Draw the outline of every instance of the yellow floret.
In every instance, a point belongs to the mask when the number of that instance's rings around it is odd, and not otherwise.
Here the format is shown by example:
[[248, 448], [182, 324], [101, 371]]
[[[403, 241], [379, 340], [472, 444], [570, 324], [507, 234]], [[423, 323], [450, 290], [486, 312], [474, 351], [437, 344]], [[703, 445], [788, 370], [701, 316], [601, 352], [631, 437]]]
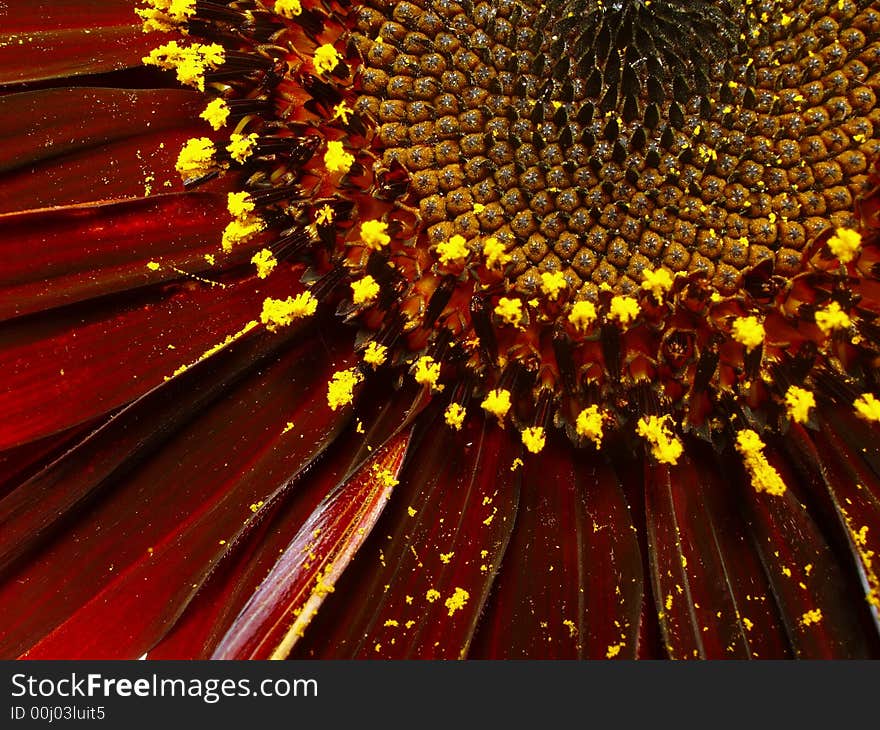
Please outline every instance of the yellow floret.
[[625, 327], [631, 323], [637, 316], [639, 312], [639, 306], [637, 300], [631, 297], [625, 296], [614, 296], [610, 303], [610, 310], [609, 314], [610, 318], [619, 321], [621, 325]]
[[328, 73], [333, 71], [341, 60], [342, 57], [332, 44], [325, 44], [318, 47], [315, 51], [313, 61], [316, 72], [320, 74]]
[[256, 133], [245, 135], [234, 133], [230, 137], [230, 143], [226, 148], [233, 159], [240, 163], [244, 163], [253, 153], [255, 149], [258, 136]]
[[872, 393], [865, 393], [858, 397], [853, 404], [856, 410], [857, 415], [864, 420], [871, 422], [880, 422], [880, 402]]
[[360, 373], [354, 369], [349, 369], [334, 373], [331, 380], [328, 384], [327, 401], [330, 408], [334, 411], [343, 406], [350, 404], [353, 400], [353, 392], [354, 388], [362, 379]]
[[328, 141], [326, 151], [324, 157], [324, 164], [328, 171], [332, 173], [347, 173], [350, 169], [355, 160], [355, 156], [345, 151], [342, 142], [338, 141]]
[[510, 392], [505, 389], [493, 389], [487, 394], [481, 405], [484, 410], [502, 420], [510, 409], [511, 405]]
[[816, 406], [815, 395], [811, 392], [796, 386], [791, 386], [785, 394], [785, 399], [786, 407], [789, 417], [797, 423], [804, 423], [808, 422], [810, 409]]
[[853, 260], [861, 247], [861, 234], [854, 230], [843, 228], [837, 228], [834, 235], [829, 238], [827, 244], [831, 252], [841, 263], [846, 264]]
[[241, 220], [246, 220], [255, 209], [255, 204], [248, 192], [232, 192], [227, 194], [227, 209], [234, 218]]
[[218, 130], [226, 124], [230, 113], [230, 109], [225, 100], [221, 98], [216, 98], [211, 101], [200, 115], [200, 117], [209, 123], [214, 130]]
[[466, 240], [463, 236], [455, 233], [448, 241], [437, 244], [435, 251], [438, 257], [440, 264], [444, 265], [455, 264], [459, 264], [465, 261], [469, 253]]
[[817, 310], [815, 314], [815, 320], [817, 325], [826, 337], [833, 331], [843, 329], [848, 329], [851, 325], [851, 320], [836, 301], [832, 301], [822, 310]]
[[558, 298], [559, 294], [566, 288], [567, 282], [562, 272], [557, 271], [555, 272], [545, 272], [541, 273], [541, 282], [540, 286], [543, 293], [547, 296], [549, 300], [554, 301]]
[[206, 137], [188, 139], [178, 156], [176, 164], [176, 170], [184, 180], [204, 176], [216, 168], [214, 157], [215, 149], [212, 141]]
[[445, 423], [456, 431], [460, 431], [463, 425], [466, 415], [466, 409], [458, 403], [452, 403], [445, 409], [444, 416]]
[[672, 465], [676, 464], [683, 451], [683, 446], [678, 438], [672, 433], [667, 424], [668, 416], [659, 417], [653, 416], [643, 417], [637, 423], [637, 433], [648, 441], [651, 446], [651, 452], [658, 462]]
[[416, 363], [414, 373], [414, 377], [417, 383], [421, 385], [427, 385], [432, 390], [439, 390], [443, 388], [437, 386], [441, 368], [441, 364], [437, 362], [431, 356], [422, 356]]
[[747, 350], [751, 351], [763, 343], [765, 335], [765, 331], [763, 326], [754, 315], [746, 317], [739, 317], [734, 320], [732, 324], [732, 335], [735, 340], [745, 346]]
[[521, 434], [522, 441], [527, 450], [533, 453], [537, 454], [544, 448], [546, 441], [545, 431], [543, 427], [537, 426], [524, 429]]
[[778, 472], [768, 461], [763, 453], [764, 443], [755, 431], [749, 429], [745, 429], [737, 433], [736, 449], [742, 455], [744, 464], [751, 477], [752, 485], [757, 492], [764, 492], [779, 497], [785, 493], [786, 487]]
[[597, 320], [597, 312], [593, 303], [588, 301], [578, 301], [573, 306], [568, 318], [571, 323], [580, 331], [585, 331]]
[[497, 305], [494, 310], [495, 314], [506, 324], [514, 326], [518, 326], [522, 323], [524, 316], [521, 299], [501, 297]]
[[662, 301], [664, 294], [671, 289], [673, 282], [672, 274], [666, 268], [660, 268], [655, 271], [646, 269], [642, 271], [643, 277], [641, 288], [652, 293], [658, 303]]
[[261, 315], [261, 320], [266, 326], [269, 331], [274, 331], [281, 327], [291, 325], [294, 321], [314, 315], [318, 302], [309, 292], [304, 292], [294, 297], [289, 297], [285, 300], [269, 298], [264, 300]]
[[300, 0], [276, 0], [274, 8], [277, 13], [286, 18], [291, 19], [301, 14], [302, 8]]
[[360, 236], [361, 240], [366, 247], [375, 250], [380, 250], [389, 244], [391, 239], [387, 232], [389, 226], [383, 221], [372, 219], [363, 222], [360, 227]]
[[494, 237], [488, 237], [483, 242], [482, 252], [486, 262], [487, 269], [502, 268], [512, 259], [506, 252], [504, 244]]
[[383, 364], [387, 358], [388, 347], [380, 344], [374, 341], [368, 342], [368, 344], [364, 352], [363, 358], [365, 363], [371, 365], [374, 369]]
[[267, 249], [262, 249], [251, 258], [251, 262], [256, 266], [258, 278], [262, 279], [267, 278], [270, 273], [274, 270], [278, 263], [271, 251]]
[[589, 439], [594, 443], [597, 448], [601, 447], [603, 435], [603, 417], [597, 405], [592, 405], [580, 412], [576, 420], [576, 431], [578, 435]]
[[353, 302], [356, 305], [368, 305], [375, 301], [380, 291], [380, 287], [372, 276], [367, 275], [362, 278], [351, 283]]

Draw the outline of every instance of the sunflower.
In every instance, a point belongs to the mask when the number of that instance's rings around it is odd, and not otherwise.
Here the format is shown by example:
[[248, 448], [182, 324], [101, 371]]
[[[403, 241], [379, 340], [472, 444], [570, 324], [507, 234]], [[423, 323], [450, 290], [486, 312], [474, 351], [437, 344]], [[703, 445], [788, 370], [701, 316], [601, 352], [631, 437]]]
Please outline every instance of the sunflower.
[[64, 3], [9, 3], [0, 10], [0, 303], [5, 389], [0, 398], [0, 655], [33, 658], [815, 658], [880, 656], [880, 165], [880, 10], [869, 0], [460, 0], [141, 0], [70, 0]]

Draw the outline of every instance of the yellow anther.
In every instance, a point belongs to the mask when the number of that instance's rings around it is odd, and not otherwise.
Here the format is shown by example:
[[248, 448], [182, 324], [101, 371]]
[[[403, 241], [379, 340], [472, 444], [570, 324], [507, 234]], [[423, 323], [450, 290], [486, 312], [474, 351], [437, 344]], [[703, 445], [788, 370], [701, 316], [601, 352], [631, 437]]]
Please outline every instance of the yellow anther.
[[541, 273], [541, 282], [540, 286], [543, 293], [547, 296], [549, 300], [554, 301], [558, 298], [559, 294], [567, 287], [567, 282], [562, 272], [557, 271], [555, 272], [545, 272]]
[[597, 318], [597, 312], [593, 303], [588, 301], [578, 301], [573, 306], [568, 318], [574, 327], [583, 332], [590, 328]]
[[380, 287], [372, 276], [367, 275], [362, 278], [351, 283], [353, 302], [356, 305], [370, 304], [375, 301], [380, 291]]
[[326, 151], [324, 157], [324, 164], [327, 170], [332, 173], [347, 173], [350, 169], [355, 160], [354, 155], [345, 151], [342, 142], [338, 141], [328, 141]]
[[791, 386], [787, 391], [785, 395], [785, 402], [787, 411], [790, 418], [797, 423], [806, 423], [809, 418], [809, 411], [816, 406], [815, 397], [813, 393], [797, 386]]
[[752, 485], [757, 492], [766, 492], [775, 496], [780, 496], [785, 493], [786, 487], [778, 472], [769, 462], [763, 454], [764, 443], [755, 431], [749, 429], [745, 429], [737, 433], [736, 449], [742, 455], [745, 466], [751, 477]]
[[658, 462], [672, 465], [676, 464], [683, 451], [683, 446], [680, 441], [669, 428], [667, 424], [668, 416], [659, 417], [653, 416], [643, 417], [637, 422], [637, 433], [648, 441], [651, 447], [651, 452]]
[[389, 244], [391, 239], [387, 232], [389, 226], [383, 221], [372, 219], [363, 222], [360, 227], [360, 237], [363, 244], [367, 247], [374, 250], [380, 250]]
[[435, 250], [441, 265], [460, 264], [466, 260], [469, 254], [466, 239], [459, 234], [455, 234], [447, 241], [437, 244]]
[[444, 420], [447, 425], [457, 431], [460, 431], [463, 425], [466, 415], [466, 409], [458, 403], [451, 403], [446, 409], [444, 413]]
[[363, 378], [358, 371], [352, 368], [334, 373], [328, 385], [327, 400], [329, 407], [334, 411], [343, 406], [350, 404], [353, 400], [353, 394], [354, 388]]
[[422, 356], [417, 360], [414, 371], [414, 377], [417, 383], [421, 385], [427, 385], [433, 391], [442, 390], [442, 386], [437, 386], [441, 368], [441, 364], [437, 362], [430, 356]]
[[546, 437], [544, 428], [539, 426], [525, 428], [521, 434], [522, 441], [527, 450], [533, 453], [537, 454], [544, 448], [546, 441]]
[[270, 273], [274, 270], [278, 263], [271, 251], [267, 249], [262, 249], [251, 258], [251, 262], [256, 266], [258, 278], [262, 279], [267, 278]]
[[860, 396], [854, 401], [854, 405], [857, 415], [864, 420], [871, 422], [880, 422], [880, 401], [872, 393], [865, 393]]
[[234, 160], [240, 163], [244, 163], [253, 153], [256, 147], [258, 136], [256, 133], [245, 135], [234, 133], [230, 137], [230, 142], [226, 148]]
[[211, 172], [217, 167], [214, 159], [215, 149], [213, 142], [209, 138], [202, 137], [187, 140], [179, 155], [176, 164], [176, 170], [184, 180], [203, 176]]
[[274, 331], [281, 327], [291, 325], [294, 321], [314, 315], [318, 302], [309, 292], [304, 292], [294, 297], [289, 297], [285, 300], [269, 298], [264, 300], [261, 315], [261, 320], [266, 326], [269, 331]]
[[364, 352], [363, 358], [365, 363], [371, 365], [374, 369], [384, 363], [387, 359], [388, 347], [380, 344], [374, 341], [368, 342], [368, 344]]
[[331, 73], [342, 59], [342, 57], [332, 44], [325, 44], [318, 47], [315, 51], [313, 61], [315, 70], [319, 74]]
[[214, 130], [218, 130], [226, 124], [230, 113], [230, 109], [225, 100], [221, 98], [216, 98], [211, 101], [200, 115], [200, 117], [209, 123]]
[[745, 346], [747, 350], [751, 351], [763, 343], [765, 335], [765, 329], [755, 316], [749, 316], [736, 318], [732, 324], [732, 333], [733, 339]]
[[660, 268], [654, 271], [646, 269], [642, 271], [643, 279], [641, 286], [643, 290], [651, 292], [658, 303], [662, 301], [664, 294], [670, 290], [673, 284], [673, 278], [671, 273], [666, 268]]
[[853, 260], [861, 247], [861, 234], [854, 230], [843, 228], [837, 228], [834, 235], [829, 238], [827, 242], [828, 247], [831, 252], [841, 263], [846, 264]]
[[580, 412], [576, 420], [576, 431], [579, 436], [590, 439], [595, 444], [596, 448], [600, 448], [603, 436], [603, 416], [597, 405], [592, 405]]
[[639, 312], [639, 306], [637, 300], [631, 297], [625, 296], [616, 296], [611, 299], [610, 305], [609, 318], [616, 320], [624, 327], [628, 326], [637, 316]]
[[503, 268], [512, 258], [506, 253], [504, 244], [495, 237], [487, 237], [483, 242], [482, 253], [486, 261], [486, 266], [488, 269]]
[[481, 405], [484, 410], [501, 420], [505, 417], [511, 406], [510, 392], [505, 389], [493, 389], [487, 394]]
[[824, 309], [815, 311], [815, 320], [817, 325], [826, 337], [836, 330], [848, 329], [851, 325], [851, 319], [842, 309], [836, 301], [832, 301]]
[[498, 302], [494, 310], [495, 314], [506, 324], [518, 327], [522, 323], [524, 316], [521, 299], [501, 297]]

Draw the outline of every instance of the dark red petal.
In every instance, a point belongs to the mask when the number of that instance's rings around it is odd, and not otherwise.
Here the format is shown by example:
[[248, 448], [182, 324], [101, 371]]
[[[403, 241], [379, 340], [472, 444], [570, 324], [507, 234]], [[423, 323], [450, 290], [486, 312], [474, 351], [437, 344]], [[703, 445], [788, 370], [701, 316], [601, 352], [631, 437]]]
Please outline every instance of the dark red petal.
[[161, 34], [143, 34], [141, 21], [134, 12], [135, 3], [125, 0], [66, 0], [62, 2], [44, 0], [36, 2], [4, 3], [0, 36], [0, 84], [16, 83], [83, 74], [96, 73], [136, 66], [149, 50], [164, 42]]
[[254, 278], [220, 288], [204, 286], [182, 288], [174, 293], [154, 292], [145, 304], [137, 300], [80, 311], [53, 313], [51, 319], [29, 319], [10, 322], [3, 330], [4, 349], [0, 352], [0, 369], [5, 375], [5, 388], [0, 393], [0, 449], [6, 449], [48, 435], [102, 415], [142, 395], [252, 321], [258, 319], [264, 297], [284, 298], [297, 289], [302, 270], [284, 267], [264, 281]]
[[[820, 431], [809, 434], [817, 447], [810, 450], [800, 438], [798, 445], [803, 453], [818, 466], [823, 482], [827, 487], [833, 510], [845, 539], [845, 548], [851, 555], [864, 591], [875, 626], [880, 628], [880, 447], [880, 438], [876, 427], [861, 420], [848, 408], [822, 408], [823, 423]], [[798, 436], [805, 436], [802, 431]]]
[[[206, 104], [205, 96], [195, 91], [171, 89], [121, 89], [68, 87], [13, 94], [0, 97], [0, 172], [5, 173], [85, 150], [99, 152], [102, 146], [148, 133], [180, 128], [196, 120]], [[207, 125], [202, 121], [203, 128], [207, 130]]]
[[327, 495], [393, 435], [405, 427], [421, 407], [424, 393], [420, 387], [416, 393], [400, 391], [389, 401], [387, 396], [393, 385], [381, 377], [378, 382], [370, 382], [359, 398], [353, 421], [308, 473], [302, 476], [284, 503], [247, 538], [238, 542], [215, 571], [169, 634], [148, 654], [151, 659], [209, 658], [243, 609], [270, 572], [298, 531]]
[[[872, 652], [877, 637], [863, 621], [864, 606], [853, 603], [854, 589], [847, 570], [841, 565], [818, 524], [799, 498], [803, 481], [782, 454], [782, 450], [769, 443], [763, 452], [788, 487], [782, 496], [755, 491], [748, 475], [742, 473], [735, 487], [742, 500], [749, 528], [764, 567], [796, 657], [803, 658], [865, 658]], [[725, 473], [737, 474], [737, 466], [727, 465]], [[811, 485], [821, 489], [822, 484]]]
[[366, 539], [390, 497], [410, 442], [412, 428], [408, 427], [393, 438], [354, 474], [311, 515], [285, 550], [269, 575], [241, 612], [215, 651], [214, 658], [286, 658], [353, 557]]
[[[211, 279], [211, 267], [204, 256], [215, 255], [222, 261], [219, 251], [223, 230], [230, 219], [225, 195], [208, 193], [182, 193], [108, 205], [75, 207], [0, 216], [0, 319], [24, 315], [138, 287], [183, 278], [181, 271]], [[231, 257], [231, 261], [247, 260], [252, 254], [251, 248], [245, 245]], [[146, 265], [152, 262], [160, 265], [154, 270]]]
[[654, 463], [646, 465], [645, 488], [647, 529], [651, 572], [658, 613], [667, 651], [672, 658], [780, 658], [790, 655], [786, 634], [769, 593], [769, 585], [758, 557], [739, 518], [736, 500], [711, 459], [703, 458], [699, 444], [691, 443], [675, 467]]
[[346, 364], [350, 346], [324, 333], [320, 350], [307, 335], [281, 356], [273, 355], [285, 337], [256, 335], [239, 340], [133, 404], [70, 454], [0, 502], [0, 532], [5, 580], [0, 595], [0, 611], [4, 616], [0, 653], [5, 657], [25, 650], [30, 657], [131, 657], [143, 653], [162, 637], [230, 546], [262, 519], [261, 507], [271, 507], [300, 472], [330, 443], [346, 421], [350, 408], [333, 413], [326, 404], [326, 383], [333, 369]]
[[295, 657], [458, 658], [465, 654], [507, 545], [514, 519], [518, 495], [518, 477], [509, 468], [519, 448], [495, 422], [476, 417], [468, 421], [461, 432], [452, 431], [435, 414], [427, 416], [406, 466], [392, 504], [320, 615], [296, 650]]
[[550, 439], [541, 454], [525, 459], [522, 492], [514, 531], [494, 593], [474, 645], [472, 656], [496, 658], [631, 658], [636, 655], [643, 593], [642, 561], [629, 510], [615, 474], [600, 456], [574, 451], [569, 443]]

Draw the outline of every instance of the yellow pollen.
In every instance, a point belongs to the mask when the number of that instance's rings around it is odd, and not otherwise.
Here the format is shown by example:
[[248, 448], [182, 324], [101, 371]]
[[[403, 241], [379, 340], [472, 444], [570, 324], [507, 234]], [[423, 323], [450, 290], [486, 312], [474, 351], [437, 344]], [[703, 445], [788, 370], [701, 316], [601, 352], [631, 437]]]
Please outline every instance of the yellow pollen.
[[315, 51], [313, 61], [315, 69], [318, 74], [324, 74], [332, 72], [341, 60], [342, 57], [332, 44], [325, 44], [318, 47]]
[[854, 401], [854, 405], [857, 415], [864, 420], [871, 422], [880, 422], [880, 401], [872, 393], [865, 393], [860, 396]]
[[214, 158], [215, 149], [212, 141], [206, 137], [188, 139], [178, 156], [176, 164], [176, 170], [184, 180], [205, 175], [212, 171], [216, 165]]
[[300, 0], [276, 0], [274, 7], [275, 11], [284, 17], [290, 19], [292, 19], [301, 14], [302, 8]]
[[672, 465], [676, 464], [683, 451], [683, 447], [680, 441], [672, 432], [666, 423], [668, 416], [659, 417], [653, 416], [643, 417], [637, 423], [637, 433], [648, 441], [651, 446], [651, 452], [658, 462]]
[[829, 239], [827, 243], [828, 247], [831, 252], [841, 263], [846, 264], [853, 260], [861, 247], [861, 233], [850, 229], [838, 228], [835, 232]]
[[326, 151], [324, 157], [324, 164], [328, 171], [332, 173], [347, 173], [350, 169], [355, 160], [354, 155], [345, 151], [342, 142], [338, 141], [328, 141]]
[[456, 587], [452, 596], [445, 601], [445, 605], [448, 610], [448, 615], [451, 616], [458, 610], [462, 609], [465, 605], [469, 598], [469, 592], [459, 587]]
[[264, 300], [261, 315], [261, 320], [266, 326], [269, 331], [274, 331], [283, 326], [288, 326], [296, 320], [308, 317], [316, 312], [318, 301], [308, 292], [304, 292], [294, 297], [289, 297], [285, 300], [269, 298]]
[[502, 268], [512, 259], [506, 252], [504, 244], [495, 237], [488, 237], [483, 242], [482, 253], [486, 261], [486, 267], [489, 269]]
[[466, 416], [466, 409], [458, 403], [451, 403], [446, 409], [444, 413], [444, 419], [447, 425], [457, 431], [460, 431]]
[[527, 450], [535, 454], [539, 453], [545, 446], [546, 440], [544, 427], [537, 426], [527, 428], [523, 430], [521, 435], [522, 441]]
[[223, 127], [226, 123], [230, 114], [230, 110], [226, 102], [221, 98], [216, 98], [211, 101], [200, 115], [200, 117], [209, 123], [214, 130], [218, 130]]
[[732, 335], [735, 340], [745, 346], [749, 352], [764, 343], [765, 331], [763, 326], [755, 316], [750, 316], [736, 318], [732, 324]]
[[382, 364], [387, 360], [388, 347], [371, 340], [365, 349], [363, 358], [365, 363], [371, 365], [374, 369]]
[[487, 394], [481, 405], [484, 410], [502, 420], [509, 410], [511, 405], [510, 392], [505, 389], [493, 389]]
[[161, 268], [159, 263], [158, 263], [154, 261], [151, 261], [146, 264], [147, 268], [151, 271], [157, 271]]
[[360, 236], [361, 240], [365, 246], [373, 250], [380, 250], [389, 244], [391, 239], [387, 232], [388, 228], [387, 223], [378, 220], [372, 219], [363, 222], [360, 227]]
[[809, 412], [816, 404], [814, 394], [811, 392], [796, 386], [791, 386], [785, 394], [785, 398], [786, 408], [789, 416], [797, 423], [806, 423], [809, 417]]
[[362, 278], [351, 283], [351, 287], [353, 296], [353, 303], [356, 305], [368, 305], [373, 303], [376, 299], [380, 291], [380, 287], [372, 276], [367, 275]]
[[428, 602], [432, 603], [439, 599], [441, 595], [438, 590], [431, 588], [426, 593], [426, 598]]
[[233, 133], [230, 137], [230, 143], [226, 148], [233, 159], [240, 163], [244, 163], [252, 154], [256, 146], [258, 135], [255, 133], [244, 135]]
[[264, 222], [260, 219], [256, 217], [250, 217], [245, 219], [237, 219], [228, 224], [224, 230], [222, 238], [222, 247], [225, 252], [230, 252], [235, 244], [245, 242], [261, 231], [265, 226]]
[[595, 444], [596, 448], [600, 448], [603, 436], [603, 417], [597, 405], [593, 405], [580, 412], [576, 420], [576, 431], [578, 435], [589, 439]]
[[659, 304], [661, 302], [665, 293], [670, 290], [673, 284], [673, 278], [670, 272], [664, 268], [659, 268], [655, 272], [647, 269], [643, 270], [643, 280], [641, 286], [643, 290], [651, 292]]
[[826, 308], [816, 311], [815, 316], [816, 323], [824, 335], [828, 336], [831, 332], [841, 329], [848, 329], [851, 325], [851, 320], [836, 301], [831, 301]]
[[233, 192], [228, 194], [227, 199], [227, 209], [233, 217], [240, 220], [246, 220], [255, 208], [255, 204], [247, 192]]
[[218, 68], [225, 61], [225, 51], [222, 45], [216, 44], [206, 45], [195, 43], [187, 47], [180, 46], [176, 41], [172, 41], [151, 51], [149, 55], [142, 58], [142, 62], [146, 65], [152, 65], [167, 70], [175, 70], [180, 83], [194, 87], [200, 91], [204, 91], [205, 85], [204, 72]]
[[277, 261], [271, 251], [267, 249], [262, 249], [251, 258], [251, 262], [256, 266], [258, 278], [262, 279], [267, 278], [277, 265]]
[[801, 618], [800, 622], [804, 627], [821, 622], [823, 617], [821, 609], [814, 609], [804, 613]]
[[637, 316], [639, 312], [639, 306], [637, 300], [631, 297], [625, 296], [614, 296], [610, 303], [610, 310], [609, 314], [610, 318], [619, 321], [623, 327], [628, 326]]
[[516, 327], [520, 325], [524, 316], [522, 309], [522, 303], [520, 299], [513, 298], [501, 297], [497, 305], [494, 310], [495, 314], [506, 324], [511, 325]]
[[559, 294], [567, 287], [567, 282], [562, 272], [557, 271], [555, 272], [543, 272], [541, 275], [541, 282], [540, 286], [543, 293], [547, 296], [549, 300], [554, 301], [558, 298]]
[[573, 306], [568, 318], [572, 325], [580, 331], [586, 331], [594, 323], [597, 318], [597, 312], [593, 303], [588, 301], [578, 301]]
[[333, 209], [330, 205], [326, 204], [318, 210], [315, 219], [315, 224], [319, 226], [332, 223], [334, 218], [334, 213]]
[[437, 362], [431, 356], [422, 356], [416, 363], [414, 373], [414, 377], [417, 383], [421, 385], [427, 385], [433, 391], [438, 390], [442, 390], [442, 386], [438, 387], [437, 382], [439, 378], [441, 368], [441, 364]]
[[355, 386], [362, 380], [362, 376], [354, 368], [335, 372], [328, 384], [327, 401], [330, 408], [335, 411], [341, 407], [350, 404], [353, 400], [353, 391]]
[[454, 234], [448, 241], [437, 244], [436, 251], [439, 261], [442, 265], [457, 264], [463, 263], [466, 259], [469, 253], [465, 238], [458, 234]]
[[742, 455], [744, 464], [751, 477], [753, 487], [759, 492], [764, 492], [776, 496], [781, 496], [786, 492], [786, 487], [779, 473], [769, 462], [763, 454], [765, 444], [755, 431], [749, 429], [745, 429], [738, 432], [737, 437], [736, 449]]
[[340, 119], [343, 124], [348, 124], [349, 117], [354, 111], [343, 101], [334, 106], [333, 111], [333, 119]]

